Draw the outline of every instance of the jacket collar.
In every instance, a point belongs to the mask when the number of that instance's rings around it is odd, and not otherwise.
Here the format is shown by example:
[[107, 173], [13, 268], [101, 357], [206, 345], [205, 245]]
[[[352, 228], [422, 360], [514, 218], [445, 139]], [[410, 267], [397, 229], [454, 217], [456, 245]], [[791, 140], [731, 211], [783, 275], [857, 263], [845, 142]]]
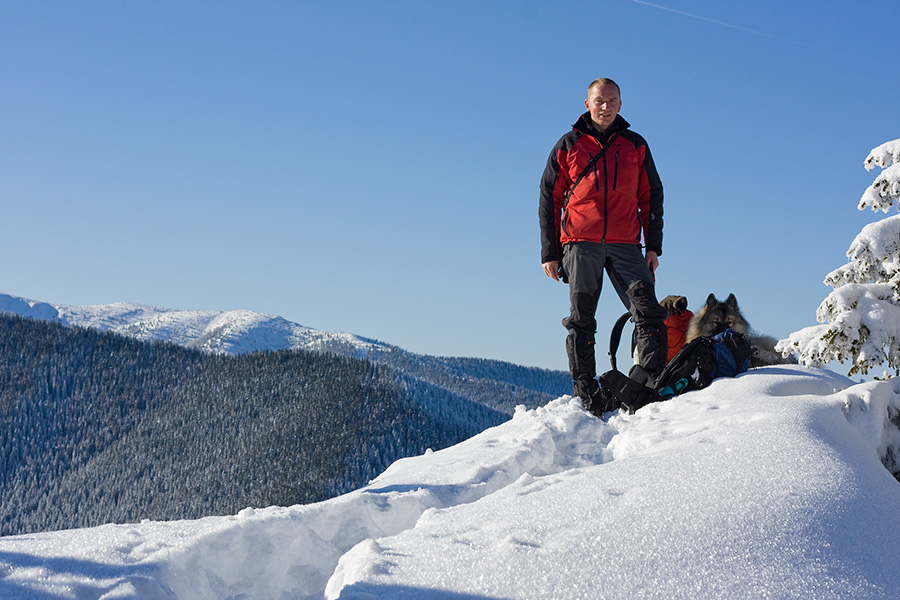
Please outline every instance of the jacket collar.
[[615, 133], [628, 129], [630, 125], [621, 115], [617, 115], [614, 121], [608, 130], [604, 133], [599, 132], [595, 127], [589, 112], [583, 113], [572, 127], [576, 130], [593, 137], [604, 143], [605, 143], [609, 136]]

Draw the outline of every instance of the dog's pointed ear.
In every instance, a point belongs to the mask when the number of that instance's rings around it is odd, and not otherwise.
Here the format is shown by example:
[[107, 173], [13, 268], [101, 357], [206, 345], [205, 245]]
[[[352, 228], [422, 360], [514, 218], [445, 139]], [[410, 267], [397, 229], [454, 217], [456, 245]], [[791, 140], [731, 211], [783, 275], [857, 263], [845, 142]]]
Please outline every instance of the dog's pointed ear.
[[715, 305], [719, 303], [719, 302], [713, 293], [710, 293], [706, 301], [706, 306], [710, 307], [714, 307]]
[[725, 304], [729, 307], [734, 309], [738, 309], [738, 304], [735, 296], [732, 292], [726, 300]]

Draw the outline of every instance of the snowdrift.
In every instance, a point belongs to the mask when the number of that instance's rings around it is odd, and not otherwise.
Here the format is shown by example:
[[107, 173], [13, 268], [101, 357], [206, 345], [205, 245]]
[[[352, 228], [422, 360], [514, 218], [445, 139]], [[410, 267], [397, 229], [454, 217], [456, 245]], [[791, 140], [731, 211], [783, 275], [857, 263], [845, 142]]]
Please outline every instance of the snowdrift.
[[396, 462], [365, 488], [316, 505], [243, 510], [238, 515], [179, 522], [152, 522], [0, 538], [0, 598], [283, 599], [391, 599], [720, 598], [732, 597], [897, 599], [900, 595], [900, 485], [884, 465], [899, 447], [900, 382], [896, 380], [858, 384], [827, 371], [796, 367], [762, 368], [629, 415], [615, 414], [605, 422], [592, 417], [566, 396], [535, 410], [518, 410], [513, 419], [453, 447]]

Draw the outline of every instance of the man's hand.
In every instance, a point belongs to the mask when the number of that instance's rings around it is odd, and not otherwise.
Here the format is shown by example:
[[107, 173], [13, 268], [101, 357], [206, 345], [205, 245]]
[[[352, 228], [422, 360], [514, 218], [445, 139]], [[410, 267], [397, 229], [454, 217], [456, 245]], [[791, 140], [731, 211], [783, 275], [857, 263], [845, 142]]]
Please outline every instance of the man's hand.
[[559, 263], [558, 259], [553, 261], [549, 261], [542, 264], [543, 269], [546, 275], [556, 281], [559, 281], [559, 277], [558, 273], [559, 267]]
[[655, 272], [659, 265], [658, 254], [654, 251], [647, 251], [645, 256], [647, 264], [651, 274], [655, 274]]

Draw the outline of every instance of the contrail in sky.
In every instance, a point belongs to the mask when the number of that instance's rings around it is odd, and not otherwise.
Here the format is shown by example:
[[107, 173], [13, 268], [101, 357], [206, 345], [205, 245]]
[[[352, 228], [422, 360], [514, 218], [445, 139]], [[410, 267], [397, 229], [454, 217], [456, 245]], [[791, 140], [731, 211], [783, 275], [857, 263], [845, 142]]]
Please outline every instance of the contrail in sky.
[[631, 2], [659, 9], [684, 16], [739, 30], [741, 31], [803, 46], [831, 53], [829, 50], [794, 40], [781, 37], [717, 20], [656, 4], [642, 0], [629, 0]]

